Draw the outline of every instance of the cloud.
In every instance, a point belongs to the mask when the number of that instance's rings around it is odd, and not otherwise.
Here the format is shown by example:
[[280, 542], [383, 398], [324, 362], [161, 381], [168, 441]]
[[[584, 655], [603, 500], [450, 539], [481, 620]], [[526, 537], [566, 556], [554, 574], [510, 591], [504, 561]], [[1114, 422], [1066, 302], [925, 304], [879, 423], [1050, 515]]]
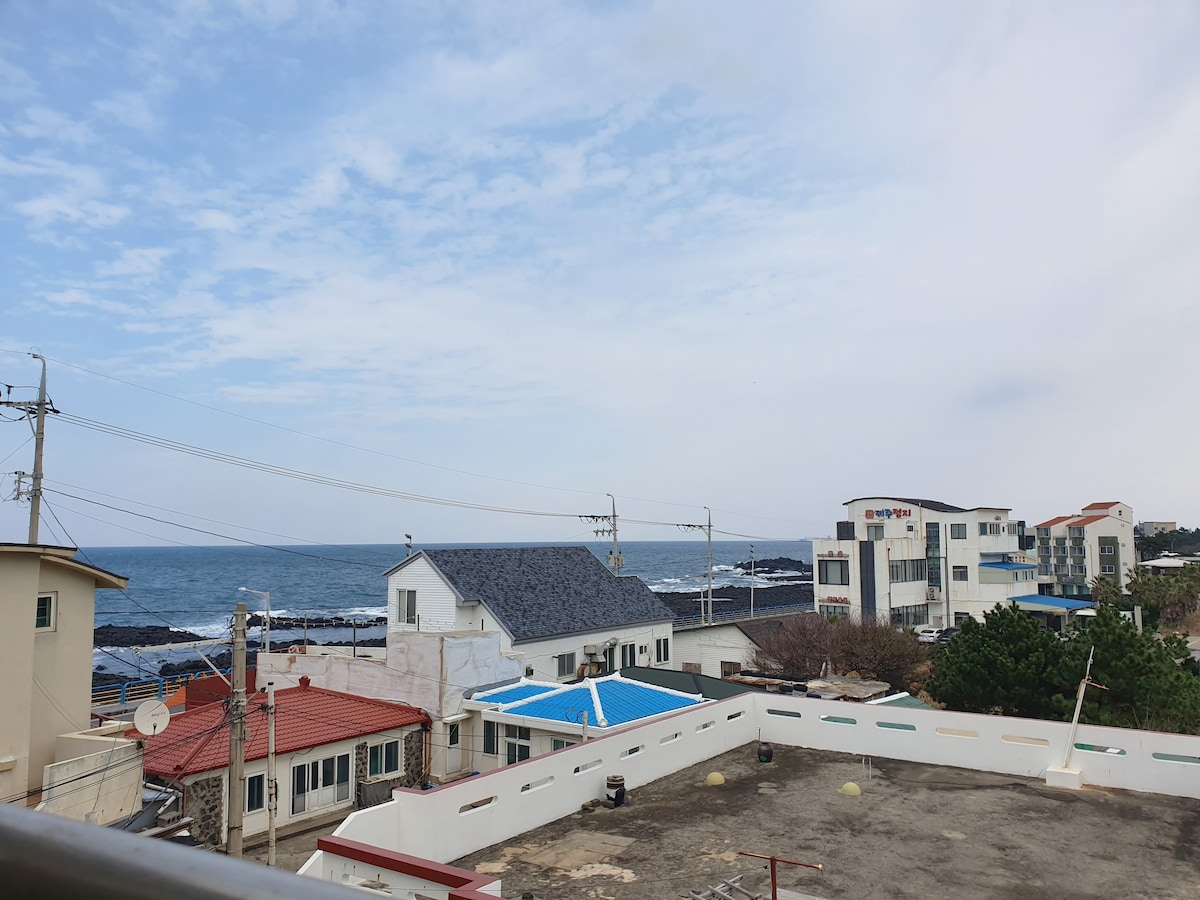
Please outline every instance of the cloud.
[[137, 280], [148, 280], [158, 277], [164, 260], [176, 251], [170, 248], [138, 248], [123, 250], [117, 259], [97, 266], [97, 275], [102, 278], [126, 278], [131, 277]]

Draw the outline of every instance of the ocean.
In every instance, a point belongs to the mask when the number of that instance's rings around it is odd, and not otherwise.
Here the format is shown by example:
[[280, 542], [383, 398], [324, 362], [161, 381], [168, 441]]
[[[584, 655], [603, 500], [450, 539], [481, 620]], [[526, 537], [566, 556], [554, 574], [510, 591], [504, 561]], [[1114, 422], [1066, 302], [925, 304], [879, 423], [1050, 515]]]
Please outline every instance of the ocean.
[[[337, 616], [367, 620], [387, 614], [385, 572], [406, 557], [405, 545], [362, 545], [257, 547], [232, 546], [95, 548], [80, 551], [80, 559], [130, 579], [125, 591], [105, 590], [97, 591], [95, 625], [167, 626], [207, 637], [228, 636], [233, 609], [242, 601], [252, 613], [265, 611], [263, 601], [257, 595], [238, 591], [239, 586], [270, 593], [271, 617], [322, 618]], [[655, 592], [696, 591], [707, 587], [707, 544], [704, 540], [622, 542], [623, 575], [637, 575]], [[750, 571], [738, 567], [750, 559], [750, 541], [713, 541], [713, 586], [750, 586]], [[139, 660], [126, 648], [96, 648], [95, 669], [116, 674], [149, 673], [147, 667], [156, 669], [162, 658]], [[786, 558], [812, 564], [811, 542], [753, 542], [755, 560]], [[547, 546], [535, 543], [418, 544], [413, 551], [425, 548]], [[303, 639], [302, 632], [272, 627], [272, 642]], [[349, 630], [326, 629], [320, 641], [350, 640]], [[612, 542], [583, 542], [604, 562]], [[757, 579], [757, 588], [788, 582], [788, 578]], [[360, 630], [358, 638], [382, 637], [382, 628]], [[171, 659], [195, 659], [195, 651], [172, 651]], [[809, 577], [797, 575], [795, 581], [807, 581]], [[575, 542], [556, 546], [580, 546]]]

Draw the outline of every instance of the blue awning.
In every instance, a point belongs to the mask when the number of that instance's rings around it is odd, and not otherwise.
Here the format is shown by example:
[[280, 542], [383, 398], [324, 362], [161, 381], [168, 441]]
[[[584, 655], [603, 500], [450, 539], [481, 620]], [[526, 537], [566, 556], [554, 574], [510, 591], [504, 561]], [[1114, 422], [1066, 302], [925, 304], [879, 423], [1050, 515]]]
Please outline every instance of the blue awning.
[[985, 567], [1006, 570], [1025, 570], [1038, 568], [1036, 564], [1009, 562], [981, 562], [979, 567]]
[[1039, 611], [1046, 611], [1054, 609], [1070, 611], [1094, 608], [1097, 602], [1093, 601], [1078, 600], [1066, 597], [1059, 597], [1037, 594], [1009, 598], [1012, 603], [1023, 609], [1033, 609]]

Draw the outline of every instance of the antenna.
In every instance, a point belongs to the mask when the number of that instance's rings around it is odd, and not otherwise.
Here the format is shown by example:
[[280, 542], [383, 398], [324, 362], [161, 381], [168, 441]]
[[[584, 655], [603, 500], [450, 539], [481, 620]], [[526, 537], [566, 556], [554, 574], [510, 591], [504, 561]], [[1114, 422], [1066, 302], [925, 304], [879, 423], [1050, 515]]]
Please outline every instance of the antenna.
[[134, 715], [134, 727], [141, 734], [148, 737], [164, 732], [171, 717], [170, 710], [161, 700], [151, 699], [140, 704], [137, 708]]
[[413, 547], [413, 538], [412, 534], [406, 533], [405, 535], [407, 552], [406, 556], [411, 556]]

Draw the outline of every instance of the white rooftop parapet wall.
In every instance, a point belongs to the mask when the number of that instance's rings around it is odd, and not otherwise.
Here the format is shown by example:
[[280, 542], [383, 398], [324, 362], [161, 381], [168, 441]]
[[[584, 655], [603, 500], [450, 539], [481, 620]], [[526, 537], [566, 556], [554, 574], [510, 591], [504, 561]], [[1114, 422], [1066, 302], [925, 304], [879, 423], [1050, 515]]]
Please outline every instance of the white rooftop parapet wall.
[[[389, 803], [352, 813], [335, 832], [334, 836], [445, 863], [571, 814], [585, 802], [604, 796], [607, 776], [619, 774], [632, 789], [761, 738], [779, 745], [1039, 778], [1062, 765], [1071, 729], [1068, 723], [820, 700], [786, 695], [754, 693], [700, 705], [652, 722], [429, 791], [395, 790]], [[1069, 762], [1083, 784], [1200, 799], [1200, 737], [1080, 725]]]
[[584, 802], [605, 797], [607, 776], [620, 774], [630, 790], [754, 740], [754, 699], [748, 694], [718, 702], [702, 704], [661, 719], [428, 791], [396, 789], [390, 802], [351, 814], [333, 834], [338, 837], [445, 863], [576, 812]]
[[[1063, 764], [1070, 733], [1070, 723], [942, 711], [848, 703], [756, 693], [756, 723], [764, 740], [784, 745], [1038, 778]], [[1097, 726], [1079, 725], [1069, 766], [1079, 771], [1082, 784], [1200, 798], [1200, 737]]]

